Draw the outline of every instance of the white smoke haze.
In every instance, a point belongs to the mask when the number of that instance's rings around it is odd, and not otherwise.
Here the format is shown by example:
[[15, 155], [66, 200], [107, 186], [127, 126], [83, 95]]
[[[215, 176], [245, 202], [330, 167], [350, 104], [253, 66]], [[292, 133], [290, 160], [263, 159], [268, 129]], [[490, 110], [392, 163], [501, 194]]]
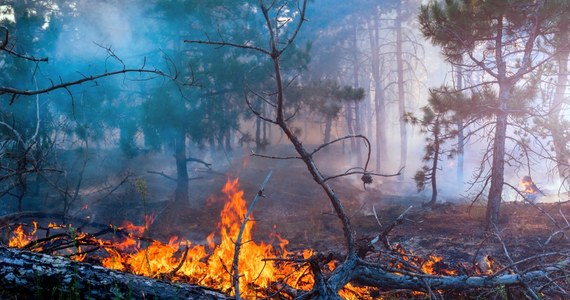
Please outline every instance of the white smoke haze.
[[126, 64], [136, 63], [141, 65], [143, 54], [157, 50], [157, 45], [149, 37], [145, 37], [144, 27], [153, 21], [143, 11], [144, 5], [134, 5], [129, 1], [80, 1], [75, 8], [78, 12], [76, 16], [64, 24], [64, 28], [58, 38], [55, 58], [61, 61], [72, 60], [78, 62], [85, 62], [99, 65], [101, 62], [105, 62], [104, 66], [108, 68], [121, 68], [121, 64], [113, 59], [106, 59], [109, 54], [107, 49], [111, 49], [116, 56]]
[[[148, 65], [163, 67], [164, 48], [186, 50], [181, 32], [186, 31], [203, 38], [207, 29], [187, 20], [188, 24], [171, 23], [149, 10], [151, 4], [140, 1], [85, 1], [74, 2], [69, 9], [74, 12], [72, 16], [67, 16], [57, 36], [49, 64], [45, 69], [48, 77], [57, 82], [55, 73], [65, 79], [129, 67], [140, 67], [146, 56]], [[407, 28], [421, 43], [421, 67], [418, 63], [414, 80], [407, 84], [405, 109], [419, 117], [423, 106], [427, 104], [429, 88], [454, 85], [452, 70], [439, 53], [439, 49], [422, 40], [418, 30], [411, 25]], [[379, 194], [394, 194], [427, 200], [430, 196], [429, 187], [418, 193], [413, 178], [416, 171], [422, 168], [426, 136], [420, 132], [419, 128], [408, 125], [408, 157], [402, 177], [377, 177], [367, 191], [356, 196], [364, 201], [375, 198]], [[443, 157], [438, 171], [439, 199], [443, 202], [467, 202], [481, 187], [480, 183], [468, 191], [469, 182], [473, 173], [481, 166], [481, 160], [486, 154], [489, 140], [473, 138], [466, 147], [464, 174], [465, 182], [458, 182], [456, 174], [457, 158], [449, 159]], [[134, 106], [149, 99], [148, 90], [130, 95], [135, 90], [123, 76], [111, 79], [102, 80], [75, 95], [73, 102], [64, 96], [51, 96], [53, 109], [57, 112], [68, 111], [71, 102], [80, 112], [82, 95], [89, 96], [95, 99], [113, 101], [112, 97], [124, 98], [133, 105], [116, 105], [115, 123], [136, 116]], [[373, 147], [369, 171], [391, 174], [398, 173], [400, 161], [400, 118], [392, 74], [382, 84], [391, 86], [386, 89], [386, 112], [387, 160], [382, 162], [383, 170], [376, 170], [374, 130], [364, 129], [359, 133], [368, 135]], [[245, 133], [255, 138], [255, 120], [240, 121], [240, 132], [232, 132], [231, 138], [234, 144], [234, 152], [211, 152], [207, 142], [193, 144], [187, 152], [201, 159], [218, 163], [217, 171], [223, 174], [225, 168], [231, 168], [250, 153], [256, 143], [237, 145]], [[362, 152], [358, 154], [351, 152], [351, 141], [335, 144], [330, 153], [319, 153], [317, 160], [328, 175], [338, 174], [357, 166], [361, 167], [367, 153], [365, 145], [360, 141]], [[171, 149], [165, 146], [154, 154], [147, 147], [144, 134], [137, 132], [136, 145], [148, 154], [148, 165], [139, 169], [149, 181], [161, 176], [144, 173], [150, 170], [174, 176], [176, 171]], [[558, 201], [557, 191], [560, 184], [554, 165], [546, 160], [537, 159], [532, 166], [532, 177], [535, 182], [548, 196], [543, 201]], [[323, 142], [324, 121], [322, 117], [301, 112], [291, 123], [300, 130], [299, 134], [304, 144], [313, 149]], [[289, 153], [287, 138], [276, 128], [269, 126], [269, 145], [265, 154], [271, 155], [272, 148], [278, 154]], [[91, 145], [93, 149], [110, 150], [119, 143], [121, 134], [118, 129], [108, 125], [110, 129], [101, 130], [107, 135], [103, 140]], [[368, 106], [363, 123], [375, 128], [373, 113], [371, 74], [367, 74], [368, 79], [359, 83], [367, 86], [364, 100]], [[506, 169], [505, 182], [520, 189], [519, 179], [530, 174], [526, 168], [515, 167]], [[156, 26], [165, 26], [160, 29], [166, 35], [180, 34], [179, 44], [160, 45], [161, 36], [153, 36]], [[339, 118], [334, 121], [331, 140], [348, 134], [342, 111]], [[15, 22], [11, 5], [1, 5], [0, 10], [0, 22]], [[79, 147], [77, 133], [72, 133], [59, 146], [74, 150]], [[119, 91], [113, 96], [105, 96], [105, 83], [110, 85], [117, 84]], [[506, 187], [504, 201], [521, 200], [515, 192]], [[348, 182], [356, 188], [363, 189], [360, 176], [350, 176]], [[163, 200], [171, 195], [164, 196], [165, 190], [154, 186], [155, 198]], [[244, 74], [233, 74], [229, 69], [226, 75], [242, 78]], [[172, 187], [172, 182], [165, 180], [163, 185]], [[132, 162], [117, 159], [126, 166]], [[452, 147], [456, 141], [451, 141], [446, 147]], [[197, 71], [203, 71], [203, 66], [196, 66]], [[247, 62], [255, 60], [249, 56]], [[310, 77], [305, 74], [298, 78]], [[54, 29], [48, 26], [43, 30]], [[118, 168], [122, 173], [125, 168]]]

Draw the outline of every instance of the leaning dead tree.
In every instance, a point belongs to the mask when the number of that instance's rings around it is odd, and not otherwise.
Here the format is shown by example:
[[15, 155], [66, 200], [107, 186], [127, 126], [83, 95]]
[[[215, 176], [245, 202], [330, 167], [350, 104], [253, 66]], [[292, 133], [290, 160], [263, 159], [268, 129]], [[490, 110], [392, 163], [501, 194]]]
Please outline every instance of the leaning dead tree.
[[[398, 268], [365, 258], [370, 251], [378, 251], [373, 244], [386, 237], [377, 237], [364, 243], [358, 243], [355, 232], [341, 200], [329, 183], [329, 179], [359, 173], [364, 184], [372, 183], [372, 174], [368, 169], [368, 162], [359, 172], [347, 172], [339, 176], [327, 177], [322, 174], [313, 158], [317, 152], [335, 142], [350, 138], [362, 139], [366, 142], [370, 152], [370, 145], [366, 137], [359, 135], [345, 137], [320, 146], [313, 151], [307, 150], [288, 122], [295, 116], [286, 116], [287, 101], [285, 97], [285, 90], [288, 83], [282, 71], [281, 58], [286, 51], [293, 47], [296, 37], [300, 34], [303, 24], [306, 20], [307, 0], [296, 1], [297, 12], [294, 19], [282, 16], [294, 3], [274, 1], [267, 5], [265, 1], [259, 0], [259, 8], [263, 16], [268, 43], [266, 48], [250, 43], [237, 43], [225, 40], [186, 40], [187, 43], [202, 44], [221, 47], [225, 46], [257, 52], [269, 58], [273, 67], [274, 91], [271, 98], [254, 92], [257, 98], [274, 108], [273, 114], [268, 115], [256, 110], [246, 95], [246, 102], [250, 109], [258, 118], [278, 126], [288, 138], [299, 156], [282, 158], [284, 159], [298, 159], [303, 161], [314, 180], [325, 192], [342, 226], [345, 240], [346, 252], [338, 259], [339, 263], [328, 275], [323, 273], [323, 266], [331, 261], [318, 254], [302, 262], [310, 264], [315, 283], [310, 291], [293, 291], [289, 288], [287, 293], [295, 299], [340, 299], [339, 291], [349, 283], [353, 283], [365, 286], [423, 291], [434, 297], [434, 290], [457, 290], [503, 286], [522, 286], [528, 298], [538, 298], [536, 290], [529, 286], [530, 281], [543, 280], [543, 286], [558, 286], [552, 276], [557, 273], [563, 276], [567, 273], [568, 258], [567, 254], [553, 253], [554, 262], [547, 266], [542, 264], [540, 269], [519, 270], [516, 263], [488, 276], [458, 275], [428, 275], [403, 260]], [[562, 287], [560, 292], [570, 295]]]

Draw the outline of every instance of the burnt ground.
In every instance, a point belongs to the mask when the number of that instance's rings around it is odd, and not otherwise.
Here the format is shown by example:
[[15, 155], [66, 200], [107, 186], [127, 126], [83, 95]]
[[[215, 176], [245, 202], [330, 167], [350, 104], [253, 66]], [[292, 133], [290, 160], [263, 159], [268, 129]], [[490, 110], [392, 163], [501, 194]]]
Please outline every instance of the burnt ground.
[[[90, 215], [92, 223], [120, 225], [125, 219], [141, 225], [144, 212], [156, 215], [150, 230], [151, 237], [165, 242], [174, 235], [190, 240], [195, 244], [206, 244], [206, 236], [215, 231], [223, 205], [227, 201], [220, 190], [229, 178], [238, 178], [246, 200], [251, 201], [270, 170], [274, 173], [264, 191], [265, 197], [259, 200], [254, 209], [254, 240], [278, 243], [270, 237], [276, 232], [289, 241], [288, 251], [299, 251], [309, 248], [322, 252], [344, 252], [344, 241], [341, 225], [324, 193], [309, 175], [302, 162], [295, 160], [273, 160], [254, 157], [234, 151], [231, 159], [222, 154], [209, 160], [215, 162], [212, 170], [207, 170], [200, 166], [193, 169], [193, 175], [200, 178], [190, 182], [190, 201], [187, 208], [175, 207], [171, 198], [174, 188], [173, 182], [161, 176], [146, 173], [149, 169], [161, 171], [146, 156], [130, 165], [130, 173], [146, 175], [131, 178], [117, 191], [105, 198], [96, 197], [84, 214]], [[397, 219], [399, 215], [411, 206], [403, 221], [390, 232], [388, 239], [392, 245], [401, 244], [406, 250], [422, 256], [432, 254], [441, 255], [449, 266], [473, 262], [488, 255], [501, 265], [509, 264], [504, 248], [514, 261], [548, 252], [567, 251], [570, 245], [566, 218], [570, 219], [570, 203], [541, 203], [534, 205], [511, 202], [503, 203], [501, 218], [498, 230], [500, 238], [486, 233], [483, 223], [485, 212], [484, 203], [471, 203], [460, 197], [446, 197], [446, 201], [431, 209], [422, 207], [422, 202], [427, 200], [427, 194], [417, 194], [410, 179], [378, 178], [364, 189], [358, 175], [329, 181], [340, 197], [359, 239], [370, 240]], [[342, 152], [320, 155], [316, 162], [325, 175], [339, 174], [345, 171], [340, 159]], [[144, 182], [149, 194], [144, 200], [135, 182]], [[119, 181], [122, 177], [117, 175], [114, 180]], [[378, 218], [373, 214], [373, 206]], [[76, 216], [82, 217], [80, 210]]]
[[[505, 248], [514, 261], [549, 251], [567, 250], [570, 245], [566, 218], [570, 219], [570, 203], [541, 203], [534, 205], [512, 202], [503, 203], [498, 231], [500, 238], [486, 233], [483, 221], [485, 213], [484, 203], [474, 204], [458, 197], [450, 202], [440, 203], [434, 209], [422, 208], [422, 202], [429, 200], [413, 191], [412, 183], [393, 178], [378, 178], [364, 190], [358, 175], [331, 181], [333, 187], [341, 198], [359, 239], [371, 239], [396, 220], [408, 207], [413, 206], [405, 216], [405, 220], [389, 233], [389, 243], [398, 243], [418, 255], [434, 254], [443, 256], [450, 265], [461, 262], [472, 262], [487, 255], [503, 265], [508, 264]], [[244, 198], [250, 203], [268, 172], [272, 170], [273, 174], [264, 192], [266, 196], [257, 203], [253, 213], [256, 221], [254, 239], [261, 241], [271, 241], [270, 236], [274, 231], [289, 240], [288, 250], [300, 250], [310, 248], [323, 252], [343, 252], [344, 242], [341, 225], [324, 193], [308, 174], [303, 162], [292, 160], [272, 160], [243, 156], [234, 162], [235, 169], [229, 178], [239, 177], [240, 185], [245, 191]], [[158, 235], [181, 235], [199, 243], [214, 230], [225, 199], [219, 191], [229, 176], [214, 176], [209, 179], [193, 182], [194, 196], [203, 198], [193, 198], [193, 207], [187, 210], [168, 207], [159, 215], [153, 228]], [[336, 160], [326, 156], [318, 162], [324, 174], [338, 174], [341, 169], [328, 162]], [[566, 234], [552, 234], [563, 228]], [[376, 211], [378, 219], [374, 216], [372, 206]]]

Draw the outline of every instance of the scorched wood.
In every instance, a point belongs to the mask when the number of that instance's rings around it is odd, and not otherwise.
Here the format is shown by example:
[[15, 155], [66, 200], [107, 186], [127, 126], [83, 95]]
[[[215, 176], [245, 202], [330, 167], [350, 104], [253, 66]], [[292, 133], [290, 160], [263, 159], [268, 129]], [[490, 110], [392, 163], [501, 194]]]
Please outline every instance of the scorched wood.
[[18, 250], [12, 248], [0, 247], [0, 297], [15, 295], [19, 298], [35, 299], [40, 298], [68, 298], [67, 296], [75, 296], [79, 299], [230, 299], [230, 297], [219, 292], [202, 287], [186, 284], [168, 282], [116, 271], [93, 265], [72, 261], [66, 258]]

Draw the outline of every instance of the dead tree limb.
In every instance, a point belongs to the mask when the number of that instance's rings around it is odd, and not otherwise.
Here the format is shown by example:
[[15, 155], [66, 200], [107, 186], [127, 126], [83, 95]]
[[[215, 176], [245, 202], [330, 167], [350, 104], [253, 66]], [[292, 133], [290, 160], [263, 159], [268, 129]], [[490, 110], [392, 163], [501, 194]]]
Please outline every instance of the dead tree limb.
[[[167, 179], [177, 182], [177, 179], [173, 177], [168, 175], [165, 173], [161, 171], [160, 172], [156, 171], [153, 171], [147, 170], [147, 173], [152, 174], [159, 175], [164, 177]], [[199, 176], [195, 177], [188, 178], [188, 181], [196, 180], [201, 179], [203, 179], [203, 177]]]
[[162, 176], [166, 178], [175, 182], [177, 182], [177, 179], [173, 177], [168, 175], [165, 173], [161, 171], [162, 172], [156, 171], [152, 171], [148, 170], [147, 173], [152, 174], [154, 174]]
[[208, 163], [200, 159], [196, 158], [193, 158], [191, 157], [186, 159], [187, 162], [194, 162], [202, 164], [209, 169], [211, 169], [212, 164], [210, 163]]
[[36, 57], [19, 53], [13, 50], [13, 45], [9, 48], [8, 48], [10, 33], [9, 35], [9, 30], [8, 28], [4, 26], [0, 26], [0, 30], [4, 31], [4, 39], [0, 44], [0, 51], [4, 51], [8, 53], [13, 56], [23, 59], [35, 62], [48, 62], [48, 58], [46, 57]]
[[153, 74], [166, 77], [171, 77], [161, 71], [154, 69], [123, 69], [115, 71], [102, 73], [97, 75], [85, 76], [82, 78], [77, 80], [55, 84], [45, 88], [32, 90], [24, 89], [18, 89], [10, 87], [0, 86], [0, 95], [25, 96], [29, 96], [48, 93], [57, 90], [62, 89], [66, 89], [73, 86], [80, 85], [87, 82], [95, 81], [99, 79], [116, 75], [121, 74], [133, 73], [146, 74]]
[[256, 203], [263, 195], [264, 190], [272, 174], [272, 171], [270, 171], [263, 182], [258, 192], [255, 196], [248, 209], [240, 226], [239, 232], [235, 242], [234, 253], [232, 265], [232, 278], [234, 289], [236, 299], [241, 299], [240, 294], [239, 283], [239, 279], [241, 276], [239, 273], [239, 254], [242, 243], [241, 242], [242, 236], [250, 216]]
[[500, 286], [522, 286], [523, 282], [530, 282], [534, 280], [544, 280], [551, 272], [555, 272], [568, 266], [556, 265], [545, 269], [515, 274], [507, 274], [496, 276], [470, 276], [466, 275], [460, 276], [440, 276], [421, 274], [399, 274], [398, 272], [386, 271], [382, 267], [362, 261], [360, 262], [354, 271], [354, 280], [358, 283], [373, 286], [379, 286], [385, 289], [410, 289], [420, 291], [426, 291], [426, 284], [433, 289], [448, 290], [464, 290], [482, 288], [490, 288]]
[[404, 220], [405, 215], [413, 208], [413, 206], [409, 206], [406, 210], [399, 215], [395, 220], [370, 242], [371, 246], [379, 241], [381, 241], [385, 248], [389, 250], [393, 250], [392, 249], [388, 241], [387, 237], [392, 230], [397, 226], [401, 224]]
[[[140, 68], [127, 68], [124, 64], [121, 59], [116, 56], [111, 48], [102, 47], [108, 51], [109, 57], [117, 60], [123, 65], [122, 69], [114, 71], [106, 71], [100, 74], [88, 76], [82, 75], [83, 77], [79, 79], [70, 81], [61, 81], [57, 84], [50, 79], [51, 84], [47, 87], [43, 88], [38, 88], [36, 83], [36, 89], [21, 89], [8, 86], [4, 86], [0, 85], [0, 96], [5, 95], [10, 96], [10, 105], [20, 96], [30, 96], [43, 94], [62, 89], [66, 91], [71, 95], [69, 88], [75, 86], [88, 82], [93, 82], [103, 78], [109, 77], [121, 74], [135, 73], [149, 75], [155, 75], [158, 77], [168, 78], [174, 81], [178, 81], [178, 70], [175, 69], [173, 73], [168, 74], [158, 69], [151, 69], [146, 67], [146, 56]], [[10, 55], [16, 57], [32, 61], [36, 63], [43, 62], [47, 62], [49, 58], [39, 58], [18, 53], [7, 47], [9, 40], [9, 30], [4, 26], [0, 26], [0, 29], [5, 31], [4, 41], [0, 42], [0, 51], [5, 51]], [[182, 85], [191, 85], [195, 82], [193, 76], [190, 82]], [[144, 80], [152, 79], [153, 77], [145, 78]]]
[[[11, 214], [0, 216], [0, 228], [1, 228], [10, 224], [26, 218], [37, 219], [43, 218], [44, 219], [52, 219], [61, 220], [64, 222], [89, 223], [91, 223], [91, 220], [87, 220], [83, 218], [75, 217], [67, 217], [62, 213], [51, 213], [36, 211], [24, 211]], [[99, 224], [104, 227], [109, 227], [109, 224]], [[95, 226], [94, 223], [90, 225]]]
[[232, 298], [220, 292], [206, 288], [189, 284], [173, 283], [116, 271], [84, 263], [77, 262], [61, 257], [23, 251], [15, 249], [0, 247], [0, 295], [12, 295], [18, 298], [32, 299], [42, 298], [42, 295], [55, 298], [69, 298], [124, 299], [230, 299]]

